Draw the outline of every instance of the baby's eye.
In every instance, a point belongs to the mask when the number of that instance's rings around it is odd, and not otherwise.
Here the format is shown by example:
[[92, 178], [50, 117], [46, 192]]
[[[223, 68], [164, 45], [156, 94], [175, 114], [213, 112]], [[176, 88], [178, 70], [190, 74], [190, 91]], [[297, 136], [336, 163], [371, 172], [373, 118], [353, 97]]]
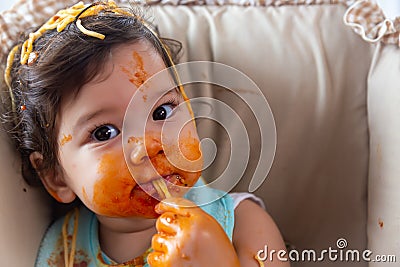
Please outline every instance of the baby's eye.
[[173, 111], [174, 105], [172, 104], [163, 104], [155, 109], [152, 115], [153, 119], [153, 120], [157, 121], [158, 120], [164, 120], [170, 117]]
[[93, 140], [98, 141], [106, 141], [111, 139], [119, 135], [120, 131], [119, 129], [112, 125], [103, 125], [99, 127], [98, 127], [92, 132], [91, 136]]

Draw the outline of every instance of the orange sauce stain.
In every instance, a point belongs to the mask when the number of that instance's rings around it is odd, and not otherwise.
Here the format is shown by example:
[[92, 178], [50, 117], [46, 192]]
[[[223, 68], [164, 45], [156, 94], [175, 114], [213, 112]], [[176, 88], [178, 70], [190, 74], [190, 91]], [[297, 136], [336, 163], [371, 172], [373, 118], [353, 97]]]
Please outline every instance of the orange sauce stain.
[[94, 188], [93, 203], [99, 213], [108, 216], [117, 217], [124, 217], [139, 216], [151, 218], [159, 217], [158, 215], [154, 210], [154, 206], [159, 202], [153, 198], [136, 186], [136, 182], [131, 175], [125, 163], [124, 157], [122, 153], [109, 153], [103, 155], [100, 161], [98, 168], [101, 178], [95, 183]]
[[[146, 251], [144, 254], [133, 259], [125, 262], [119, 265], [114, 265], [117, 266], [134, 266], [141, 267], [145, 265], [145, 259], [147, 256]], [[100, 250], [97, 254], [97, 258], [101, 263], [106, 265], [107, 266], [111, 266], [106, 264], [108, 263], [104, 260], [104, 259]]]
[[128, 144], [133, 143], [137, 143], [141, 142], [141, 138], [131, 136], [131, 137], [128, 138]]
[[[138, 216], [150, 218], [155, 218], [159, 216], [155, 211], [154, 208], [159, 201], [146, 193], [139, 187], [129, 171], [124, 158], [122, 151], [105, 153], [101, 158], [98, 167], [98, 172], [101, 178], [95, 183], [92, 203], [99, 214], [114, 217], [125, 217]], [[161, 140], [154, 136], [150, 135], [146, 137], [146, 149], [151, 163], [160, 175], [178, 174], [182, 177], [182, 181], [176, 181], [173, 183], [184, 183], [185, 186], [193, 186], [197, 181], [202, 171], [192, 171], [188, 172], [177, 168], [170, 163], [162, 151]], [[192, 136], [179, 139], [179, 149], [177, 144], [170, 144], [172, 153], [182, 153], [186, 159], [195, 161], [202, 158], [198, 139]], [[135, 143], [142, 142], [143, 138], [129, 137], [127, 143]], [[88, 197], [84, 192], [83, 196]]]
[[135, 51], [134, 51], [132, 55], [133, 59], [128, 67], [122, 66], [121, 65], [121, 69], [128, 77], [130, 82], [136, 86], [138, 88], [146, 81], [148, 77], [148, 73], [145, 71], [142, 57]]
[[[63, 237], [64, 236], [60, 235], [56, 242], [54, 249], [50, 255], [47, 259], [47, 265], [45, 266], [52, 267], [57, 267], [64, 266], [65, 262], [64, 253], [64, 248]], [[86, 267], [90, 265], [91, 260], [88, 256], [88, 255], [84, 250], [80, 249], [77, 249], [75, 253], [74, 262], [73, 266], [76, 267]], [[72, 235], [68, 235], [67, 238], [68, 245], [70, 248], [72, 240]]]
[[190, 137], [182, 139], [179, 140], [179, 146], [180, 150], [187, 160], [195, 161], [201, 158], [202, 154], [201, 155], [200, 144], [198, 140], [199, 139], [190, 136]]
[[59, 19], [59, 16], [55, 15], [52, 17], [52, 21], [54, 22]]
[[63, 134], [63, 138], [61, 139], [60, 144], [62, 146], [66, 144], [66, 143], [71, 141], [72, 139], [72, 135], [68, 134], [68, 135]]
[[[163, 145], [164, 151], [166, 153], [168, 153], [173, 162], [172, 164], [167, 160], [165, 154], [159, 154], [156, 156], [151, 158], [152, 165], [157, 169], [158, 173], [164, 174], [165, 173], [177, 173], [182, 177], [175, 183], [187, 187], [193, 186], [197, 181], [201, 174], [202, 160], [202, 156], [199, 145], [199, 141], [197, 138], [187, 137], [179, 139], [179, 149], [176, 144], [168, 145]], [[183, 153], [179, 157], [175, 157], [172, 153]], [[179, 169], [173, 165], [182, 167], [186, 170]], [[182, 163], [179, 158], [184, 158]], [[194, 162], [187, 162], [192, 161]]]
[[378, 222], [378, 224], [381, 229], [384, 227], [384, 223], [379, 217]]
[[49, 194], [56, 200], [61, 203], [63, 203], [63, 202], [56, 192], [52, 191], [53, 190], [48, 189]]
[[85, 201], [88, 202], [90, 200], [84, 187], [82, 187], [82, 194]]

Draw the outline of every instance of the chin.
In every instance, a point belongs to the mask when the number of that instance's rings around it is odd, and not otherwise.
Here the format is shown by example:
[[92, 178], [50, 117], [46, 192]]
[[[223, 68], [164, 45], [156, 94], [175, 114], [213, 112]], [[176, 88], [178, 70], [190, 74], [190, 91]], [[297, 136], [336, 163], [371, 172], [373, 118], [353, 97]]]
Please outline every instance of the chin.
[[[94, 212], [99, 215], [110, 217], [117, 217], [121, 218], [138, 217], [152, 219], [158, 218], [159, 214], [155, 212], [155, 207], [165, 196], [160, 197], [151, 182], [140, 186], [136, 184], [132, 185], [132, 178], [129, 184], [127, 179], [126, 184], [120, 180], [120, 183], [111, 190], [110, 186], [103, 189], [106, 191], [98, 191], [95, 195], [93, 205], [86, 205]], [[190, 173], [179, 171], [175, 171], [164, 175], [160, 175], [157, 179], [163, 178], [166, 182], [166, 185], [172, 197], [183, 197], [190, 188], [199, 180], [201, 172]]]

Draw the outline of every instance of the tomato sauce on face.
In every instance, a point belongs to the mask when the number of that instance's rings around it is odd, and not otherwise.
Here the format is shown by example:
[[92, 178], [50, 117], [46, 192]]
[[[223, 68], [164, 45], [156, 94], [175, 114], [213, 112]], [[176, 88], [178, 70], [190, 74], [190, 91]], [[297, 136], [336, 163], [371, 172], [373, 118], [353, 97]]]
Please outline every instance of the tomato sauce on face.
[[72, 141], [72, 136], [71, 134], [65, 135], [64, 133], [62, 140], [61, 138], [60, 145], [62, 146], [66, 144], [68, 142]]
[[62, 199], [59, 197], [57, 193], [49, 188], [48, 190], [47, 188], [47, 190], [52, 197], [56, 200], [61, 203], [63, 203]]
[[103, 215], [117, 217], [126, 217], [139, 216], [153, 218], [158, 216], [153, 207], [159, 202], [140, 189], [131, 175], [125, 162], [123, 153], [108, 153], [103, 155], [98, 166], [98, 171], [101, 177], [94, 185], [93, 200], [93, 204], [98, 213]]
[[145, 71], [142, 57], [135, 51], [133, 51], [132, 57], [133, 59], [127, 67], [123, 66], [121, 66], [121, 70], [128, 76], [130, 82], [136, 86], [136, 88], [139, 88], [148, 78], [148, 73]]
[[180, 139], [179, 142], [179, 148], [183, 155], [186, 159], [192, 161], [196, 161], [200, 159], [202, 155], [201, 156], [201, 151], [199, 146], [200, 144], [197, 138], [193, 138], [190, 134], [189, 137]]
[[[125, 161], [122, 151], [118, 152], [112, 152], [102, 155], [98, 167], [98, 172], [101, 176], [94, 185], [93, 198], [92, 202], [97, 213], [108, 216], [117, 217], [126, 217], [139, 216], [149, 218], [155, 218], [159, 216], [153, 209], [160, 202], [142, 190], [132, 176]], [[200, 175], [200, 171], [190, 172], [176, 168], [169, 162], [162, 150], [158, 153], [153, 153], [146, 151], [151, 155], [149, 160], [159, 175], [162, 176], [173, 174], [179, 174], [183, 179], [173, 183], [182, 186], [193, 186], [197, 181]], [[178, 144], [167, 145], [176, 149], [167, 149], [171, 151], [175, 153], [183, 153], [183, 157], [189, 160], [196, 160], [201, 159], [201, 152], [199, 146], [199, 139], [189, 136], [179, 140]], [[146, 143], [147, 150], [151, 149], [161, 141], [157, 138], [149, 136]], [[129, 139], [131, 142], [137, 140], [133, 137]]]

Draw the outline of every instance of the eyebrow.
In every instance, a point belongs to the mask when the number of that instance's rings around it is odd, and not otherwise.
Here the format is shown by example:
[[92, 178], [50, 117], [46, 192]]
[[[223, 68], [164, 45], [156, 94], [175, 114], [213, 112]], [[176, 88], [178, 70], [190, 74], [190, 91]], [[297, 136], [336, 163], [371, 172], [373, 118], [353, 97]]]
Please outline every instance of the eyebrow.
[[181, 92], [178, 87], [176, 87], [170, 90], [161, 97], [160, 100], [163, 97], [173, 94], [177, 94], [178, 98], [182, 100], [184, 100], [183, 96]]
[[88, 122], [92, 120], [97, 117], [101, 116], [101, 115], [110, 111], [112, 109], [108, 108], [101, 108], [103, 109], [99, 109], [92, 112], [89, 112], [79, 117], [78, 118], [74, 124], [72, 129], [74, 133], [80, 131], [80, 128], [83, 124]]

